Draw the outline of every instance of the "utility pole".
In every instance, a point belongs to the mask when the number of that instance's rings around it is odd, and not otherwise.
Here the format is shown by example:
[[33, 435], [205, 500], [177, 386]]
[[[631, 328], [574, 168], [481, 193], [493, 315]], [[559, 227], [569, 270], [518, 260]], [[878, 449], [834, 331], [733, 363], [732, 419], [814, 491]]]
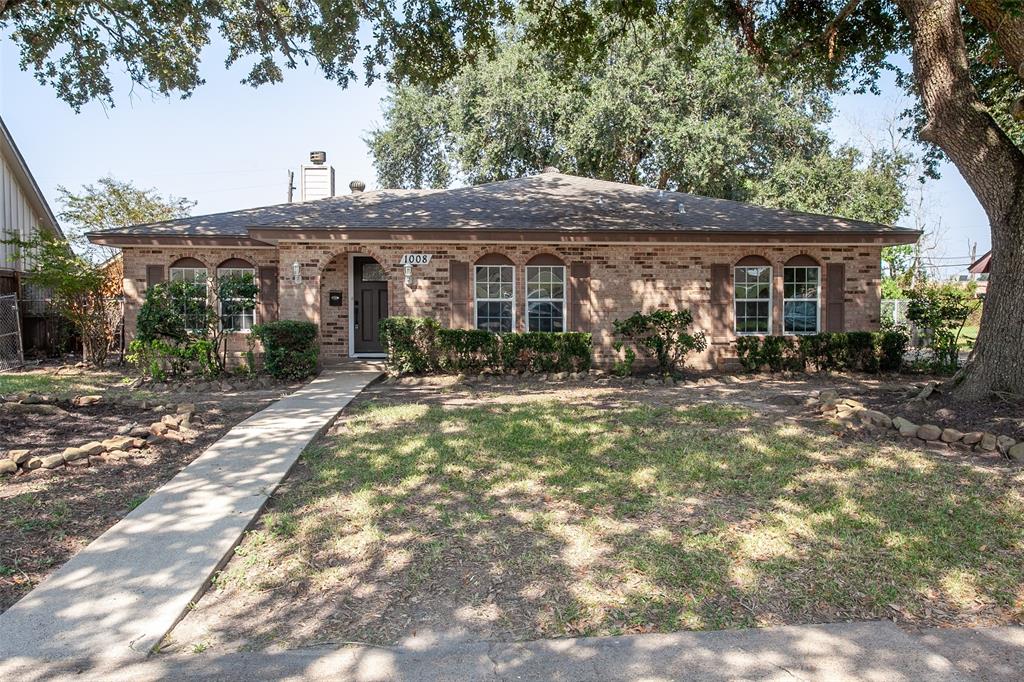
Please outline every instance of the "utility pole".
[[[976, 253], [977, 247], [977, 241], [973, 242], [969, 241], [970, 262], [973, 266], [977, 259]], [[976, 281], [976, 273], [971, 272], [968, 278], [972, 281]]]
[[290, 170], [288, 172], [288, 178], [287, 199], [288, 203], [293, 203], [293, 195], [295, 187], [294, 184], [294, 171]]

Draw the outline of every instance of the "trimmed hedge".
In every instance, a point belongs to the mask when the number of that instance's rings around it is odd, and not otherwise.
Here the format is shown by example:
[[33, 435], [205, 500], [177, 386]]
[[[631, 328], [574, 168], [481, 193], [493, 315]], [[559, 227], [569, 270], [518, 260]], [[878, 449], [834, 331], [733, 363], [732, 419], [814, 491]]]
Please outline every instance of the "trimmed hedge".
[[395, 374], [419, 374], [437, 372], [526, 371], [530, 372], [581, 371], [589, 369], [592, 362], [591, 334], [587, 333], [543, 333], [537, 332], [497, 334], [481, 330], [451, 329], [441, 327], [437, 321], [429, 318], [390, 317], [380, 321], [380, 338], [388, 354], [388, 368]]
[[901, 371], [909, 340], [903, 331], [884, 331], [880, 332], [835, 332], [796, 337], [772, 336], [744, 336], [737, 339], [736, 344], [740, 364], [748, 371], [801, 371], [810, 367], [822, 372], [851, 370], [872, 373]]
[[264, 351], [263, 359], [266, 371], [276, 378], [294, 380], [307, 378], [317, 372], [319, 349], [317, 342], [318, 327], [314, 324], [309, 322], [280, 320], [254, 326], [252, 332], [261, 343]]

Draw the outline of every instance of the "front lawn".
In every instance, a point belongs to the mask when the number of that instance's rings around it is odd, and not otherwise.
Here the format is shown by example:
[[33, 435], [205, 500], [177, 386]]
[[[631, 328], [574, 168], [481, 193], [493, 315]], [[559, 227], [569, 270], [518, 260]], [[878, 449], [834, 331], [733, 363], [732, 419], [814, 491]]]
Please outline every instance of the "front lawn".
[[101, 394], [111, 389], [122, 389], [131, 378], [114, 369], [103, 370], [62, 367], [52, 367], [39, 369], [19, 370], [0, 373], [0, 396], [9, 396], [13, 394], [26, 394], [30, 393], [63, 397], [86, 394]]
[[388, 645], [415, 637], [501, 640], [757, 626], [887, 618], [920, 624], [991, 624], [1024, 619], [1024, 473], [1015, 467], [982, 467], [898, 444], [833, 433], [824, 425], [800, 418], [800, 408], [757, 407], [748, 391], [703, 391], [694, 387], [648, 388], [517, 386], [464, 389], [383, 388], [360, 401], [329, 435], [313, 445], [214, 585], [170, 638], [181, 647], [298, 645], [355, 641]]

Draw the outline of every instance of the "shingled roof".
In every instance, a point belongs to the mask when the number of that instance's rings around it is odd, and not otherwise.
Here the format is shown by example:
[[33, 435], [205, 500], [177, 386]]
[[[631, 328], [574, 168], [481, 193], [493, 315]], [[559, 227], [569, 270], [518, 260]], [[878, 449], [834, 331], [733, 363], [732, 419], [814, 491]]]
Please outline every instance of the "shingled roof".
[[147, 237], [158, 243], [161, 237], [229, 237], [271, 241], [288, 238], [288, 233], [302, 234], [304, 238], [314, 238], [320, 232], [430, 232], [464, 236], [464, 232], [579, 233], [596, 234], [630, 233], [723, 235], [778, 236], [790, 235], [873, 236], [912, 240], [920, 233], [911, 229], [808, 213], [763, 207], [755, 205], [549, 172], [540, 175], [447, 190], [386, 190], [165, 221], [91, 234], [92, 240], [116, 244], [119, 237]]

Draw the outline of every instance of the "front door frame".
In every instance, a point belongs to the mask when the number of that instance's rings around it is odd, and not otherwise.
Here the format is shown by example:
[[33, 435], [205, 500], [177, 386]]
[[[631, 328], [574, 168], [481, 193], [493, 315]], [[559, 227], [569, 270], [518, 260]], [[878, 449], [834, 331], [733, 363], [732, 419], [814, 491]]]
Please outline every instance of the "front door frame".
[[[354, 281], [354, 258], [370, 258], [383, 266], [375, 256], [369, 254], [353, 253], [348, 253], [348, 356], [355, 358], [387, 358], [387, 353], [355, 352], [355, 317], [354, 302], [355, 298]], [[389, 278], [388, 283], [388, 316], [390, 316], [391, 299], [390, 282]]]

